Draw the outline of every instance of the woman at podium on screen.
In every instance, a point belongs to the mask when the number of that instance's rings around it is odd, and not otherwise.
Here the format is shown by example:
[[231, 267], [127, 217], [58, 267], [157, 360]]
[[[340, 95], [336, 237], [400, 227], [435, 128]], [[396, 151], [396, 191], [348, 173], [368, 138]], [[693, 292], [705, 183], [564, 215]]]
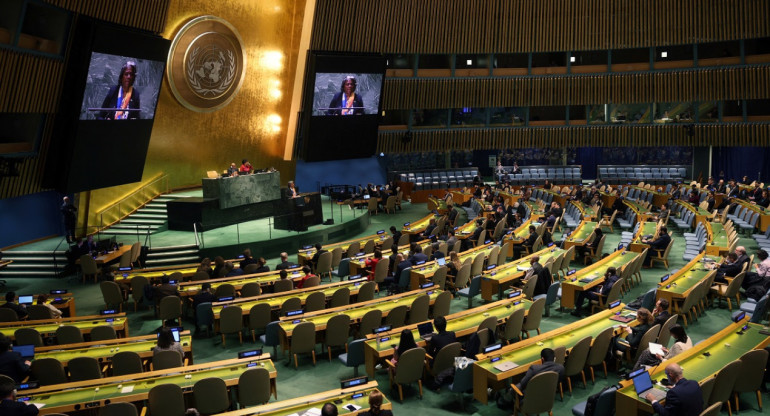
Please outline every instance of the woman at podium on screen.
[[357, 84], [355, 77], [349, 76], [343, 80], [339, 93], [335, 94], [328, 107], [329, 107], [326, 113], [328, 115], [353, 115], [364, 114], [364, 105], [361, 96], [355, 92]]
[[[111, 87], [102, 104], [102, 108], [113, 108], [119, 111], [101, 111], [101, 119], [113, 120], [128, 119], [140, 119], [140, 95], [138, 89], [134, 88], [134, 84], [137, 73], [136, 63], [132, 61], [127, 61], [121, 69], [118, 81], [118, 85]], [[127, 109], [134, 109], [137, 111], [124, 111]]]

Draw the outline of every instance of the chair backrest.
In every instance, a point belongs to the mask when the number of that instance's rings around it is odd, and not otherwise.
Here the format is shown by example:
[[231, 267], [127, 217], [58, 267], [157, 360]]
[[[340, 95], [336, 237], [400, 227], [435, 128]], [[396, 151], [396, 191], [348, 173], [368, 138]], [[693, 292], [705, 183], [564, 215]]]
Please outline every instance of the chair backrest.
[[704, 409], [699, 415], [700, 416], [717, 416], [721, 414], [721, 410], [723, 406], [723, 402], [719, 401]]
[[454, 359], [460, 356], [461, 352], [461, 344], [457, 342], [446, 345], [437, 352], [430, 370], [431, 375], [435, 376], [445, 370], [454, 366]]
[[320, 285], [320, 276], [316, 275], [315, 275], [308, 277], [304, 282], [302, 288], [308, 288], [315, 287]]
[[250, 309], [249, 316], [249, 328], [253, 330], [261, 329], [266, 328], [271, 321], [271, 306], [267, 303], [257, 303]]
[[213, 414], [223, 412], [230, 407], [230, 403], [228, 391], [226, 383], [221, 378], [215, 377], [209, 377], [197, 381], [193, 386], [193, 394], [197, 410], [202, 414]]
[[439, 289], [444, 290], [446, 282], [447, 270], [448, 270], [446, 266], [440, 266], [436, 271], [431, 279], [432, 281]]
[[182, 303], [180, 298], [176, 296], [167, 296], [161, 299], [159, 307], [159, 316], [162, 321], [179, 318], [182, 313]]
[[398, 384], [407, 384], [421, 379], [423, 375], [425, 355], [426, 351], [422, 348], [412, 348], [403, 353], [399, 358], [396, 367], [396, 373], [394, 377], [394, 382]]
[[241, 307], [234, 305], [229, 305], [229, 306], [222, 308], [220, 312], [220, 332], [223, 334], [237, 333], [243, 330], [243, 311]]
[[745, 271], [742, 271], [732, 279], [732, 280], [728, 285], [724, 293], [724, 297], [734, 297], [738, 292], [741, 289], [742, 283], [745, 277], [746, 273]]
[[468, 294], [469, 297], [473, 297], [479, 294], [480, 292], [481, 283], [482, 277], [477, 275], [472, 278]]
[[[361, 252], [360, 247], [360, 242], [357, 241], [350, 243], [346, 252], [346, 257], [350, 257], [354, 256], [358, 253]], [[407, 238], [409, 237], [407, 234]]]
[[389, 261], [387, 259], [383, 259], [377, 262], [374, 272], [374, 281], [378, 283], [383, 283], [387, 277], [389, 265]]
[[35, 320], [52, 319], [53, 317], [52, 311], [44, 305], [32, 305], [25, 307], [28, 314], [27, 319], [30, 320]]
[[166, 369], [182, 367], [183, 366], [182, 355], [178, 351], [174, 350], [167, 350], [153, 353], [152, 364], [153, 371], [164, 370]]
[[214, 324], [214, 316], [211, 302], [205, 302], [197, 305], [195, 313], [196, 323], [197, 327], [205, 326], [207, 327]]
[[481, 275], [483, 269], [485, 257], [484, 253], [478, 253], [474, 258], [471, 266], [470, 275], [473, 276], [477, 276]]
[[708, 404], [710, 405], [718, 401], [725, 402], [730, 399], [737, 377], [742, 371], [742, 362], [739, 360], [735, 360], [722, 368], [716, 376], [714, 387], [710, 396]]
[[503, 338], [508, 342], [514, 339], [519, 340], [521, 336], [522, 329], [525, 317], [525, 309], [520, 308], [511, 313], [505, 324], [505, 329], [503, 333]]
[[132, 244], [131, 249], [131, 262], [133, 263], [137, 262], [141, 254], [141, 248], [142, 246], [140, 242], [136, 242]]
[[56, 336], [57, 344], [61, 345], [65, 344], [80, 343], [84, 342], [82, 334], [79, 328], [71, 325], [64, 325], [57, 328], [56, 332]]
[[538, 374], [531, 378], [526, 387], [527, 396], [537, 398], [537, 400], [525, 400], [520, 410], [525, 414], [529, 414], [550, 413], [554, 403], [556, 390], [559, 380], [559, 375], [555, 372], [548, 371]]
[[316, 291], [308, 295], [305, 300], [305, 305], [304, 309], [306, 313], [325, 309], [326, 297], [323, 291]]
[[163, 384], [153, 387], [148, 394], [148, 398], [149, 416], [181, 416], [185, 415], [186, 408], [183, 395], [182, 388], [175, 384]]
[[434, 302], [433, 309], [433, 317], [444, 316], [448, 315], [450, 311], [452, 296], [450, 292], [445, 291], [439, 294], [436, 298]]
[[637, 348], [637, 352], [633, 360], [634, 364], [638, 361], [639, 357], [643, 351], [648, 349], [649, 343], [656, 340], [660, 330], [660, 324], [656, 325], [647, 330], [647, 331], [642, 337], [640, 342]]
[[102, 378], [102, 372], [98, 361], [92, 357], [77, 357], [68, 361], [68, 368], [70, 375], [70, 382], [98, 379]]
[[455, 281], [455, 287], [459, 288], [463, 288], [468, 285], [470, 279], [471, 273], [471, 264], [463, 264], [458, 271]]
[[409, 324], [414, 324], [422, 322], [428, 320], [428, 315], [430, 304], [430, 299], [429, 295], [425, 294], [415, 298], [411, 305], [409, 313]]
[[318, 263], [316, 267], [316, 273], [319, 274], [329, 273], [331, 271], [332, 255], [331, 251], [320, 254], [319, 258]]
[[337, 264], [336, 275], [341, 279], [349, 275], [349, 269], [350, 259], [351, 258], [348, 257], [341, 259], [338, 265]]
[[452, 384], [449, 385], [449, 390], [456, 393], [465, 393], [473, 388], [473, 365], [469, 365], [462, 369], [456, 369], [454, 378]]
[[521, 330], [527, 331], [534, 330], [538, 329], [541, 321], [544, 309], [545, 303], [545, 298], [540, 298], [535, 300], [529, 310], [527, 316]]
[[495, 333], [497, 328], [498, 320], [496, 316], [488, 316], [480, 323], [477, 329], [477, 331], [481, 331], [483, 329], [488, 329], [490, 332]]
[[283, 292], [293, 290], [294, 286], [292, 280], [288, 279], [284, 279], [276, 281], [273, 286], [273, 289], [275, 293]]
[[103, 298], [105, 304], [120, 305], [123, 301], [123, 296], [120, 288], [117, 283], [110, 281], [104, 281], [100, 283], [100, 287]]
[[300, 297], [291, 297], [293, 298], [286, 299], [281, 306], [279, 312], [279, 316], [284, 317], [287, 312], [302, 309], [302, 303]]
[[107, 404], [99, 408], [99, 416], [137, 416], [138, 414], [136, 406], [132, 403], [124, 402], [116, 402]]
[[259, 296], [261, 293], [261, 286], [256, 282], [250, 282], [243, 285], [240, 291], [240, 297], [250, 297]]
[[376, 287], [376, 283], [372, 281], [364, 283], [359, 287], [357, 297], [356, 295], [357, 302], [363, 302], [368, 301], [373, 299]]
[[765, 370], [768, 360], [768, 352], [766, 349], [750, 350], [740, 357], [741, 365], [740, 377], [736, 378], [735, 383], [733, 387], [733, 391], [738, 392], [751, 392], [758, 391], [762, 385]]
[[613, 334], [614, 329], [610, 327], [604, 330], [594, 338], [593, 342], [586, 360], [586, 366], [594, 366], [600, 364], [605, 360]]
[[539, 276], [537, 274], [533, 274], [530, 278], [526, 280], [522, 289], [522, 292], [528, 300], [533, 298]]
[[378, 309], [374, 309], [365, 313], [365, 314], [361, 319], [359, 326], [360, 335], [363, 337], [372, 333], [373, 329], [380, 326], [382, 319], [382, 312]]
[[330, 318], [327, 324], [324, 341], [327, 346], [344, 346], [347, 342], [349, 336], [351, 319], [348, 315], [344, 314], [336, 315]]
[[364, 253], [369, 254], [373, 253], [375, 248], [375, 244], [374, 240], [369, 239], [364, 245], [364, 247], [363, 249]]
[[142, 373], [144, 370], [142, 359], [136, 352], [130, 351], [119, 351], [111, 359], [112, 376], [119, 376], [129, 374]]
[[667, 348], [670, 340], [670, 328], [675, 325], [678, 319], [678, 314], [673, 314], [675, 315], [670, 316], [662, 326], [658, 335], [657, 342]]
[[261, 405], [269, 401], [271, 391], [269, 371], [265, 368], [261, 367], [256, 367], [248, 370], [242, 373], [239, 378], [238, 385], [238, 401], [241, 407]]
[[[716, 379], [715, 375], [704, 380], [700, 383], [700, 387], [702, 392], [703, 405], [708, 407], [709, 400], [715, 384]], [[717, 402], [720, 403], [722, 402]]]
[[36, 347], [41, 347], [45, 345], [39, 332], [33, 328], [18, 328], [14, 333], [14, 337], [17, 345], [33, 345]]
[[259, 264], [255, 263], [253, 263], [246, 265], [243, 269], [243, 274], [251, 274], [255, 273], [258, 268], [259, 268]]
[[565, 367], [565, 375], [567, 377], [578, 374], [582, 371], [585, 366], [590, 351], [592, 336], [586, 336], [577, 342], [572, 348], [566, 360]]
[[68, 380], [61, 362], [53, 358], [42, 358], [40, 359], [35, 359], [31, 365], [31, 375], [30, 379], [37, 380], [40, 384], [45, 386], [48, 385], [66, 383]]
[[[143, 276], [134, 276], [131, 280], [131, 291], [132, 297], [136, 303], [140, 301], [144, 298], [144, 287], [148, 285], [149, 283], [147, 278]], [[209, 278], [207, 273], [206, 278], [207, 279]]]
[[305, 321], [296, 325], [292, 332], [290, 347], [290, 352], [293, 354], [311, 352], [315, 347], [315, 325], [313, 322]]
[[511, 243], [510, 242], [506, 242], [502, 247], [498, 254], [498, 258], [496, 260], [496, 264], [499, 265], [505, 264], [507, 257], [508, 253], [510, 250]]
[[222, 283], [216, 287], [214, 295], [216, 298], [225, 297], [234, 297], [236, 294], [235, 288], [232, 284], [226, 283]]
[[346, 287], [343, 287], [336, 290], [333, 294], [330, 303], [330, 307], [334, 308], [342, 306], [349, 305], [350, 301], [350, 289]]
[[406, 305], [399, 305], [391, 310], [388, 314], [386, 318], [386, 323], [394, 328], [404, 326], [408, 309]]
[[331, 267], [334, 268], [338, 267], [341, 261], [342, 257], [342, 248], [340, 247], [336, 247], [331, 251], [332, 255], [332, 258]]
[[93, 328], [90, 333], [90, 340], [95, 341], [110, 340], [117, 339], [117, 335], [115, 330], [112, 326], [106, 325], [102, 325]]
[[89, 254], [85, 254], [80, 257], [80, 263], [82, 270], [83, 274], [88, 275], [94, 275], [98, 272], [98, 268], [96, 263], [94, 259]]

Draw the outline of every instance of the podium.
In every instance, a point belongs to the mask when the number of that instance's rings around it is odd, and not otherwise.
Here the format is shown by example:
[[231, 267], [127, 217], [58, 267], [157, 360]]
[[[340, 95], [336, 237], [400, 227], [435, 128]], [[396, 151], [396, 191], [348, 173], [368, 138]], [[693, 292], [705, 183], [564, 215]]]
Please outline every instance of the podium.
[[[296, 198], [286, 198], [281, 201], [281, 214], [274, 216], [275, 229], [299, 231], [306, 231], [309, 226], [321, 224], [323, 221], [320, 192], [298, 194]], [[285, 195], [287, 193], [281, 192]]]

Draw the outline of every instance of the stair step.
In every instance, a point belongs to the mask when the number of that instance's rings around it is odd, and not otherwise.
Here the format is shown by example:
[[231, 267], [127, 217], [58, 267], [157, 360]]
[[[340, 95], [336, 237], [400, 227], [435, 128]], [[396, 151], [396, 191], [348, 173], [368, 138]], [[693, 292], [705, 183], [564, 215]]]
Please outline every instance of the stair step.
[[[4, 253], [3, 258], [5, 260], [11, 260], [15, 262], [14, 264], [21, 262], [50, 262], [54, 260], [53, 256], [39, 257], [15, 256], [9, 253]], [[57, 254], [56, 259], [59, 261], [66, 260], [66, 254], [62, 252], [62, 253]]]
[[167, 215], [167, 210], [166, 212], [165, 206], [163, 209], [159, 208], [142, 208], [137, 211], [137, 214], [146, 214], [144, 213], [150, 214]]
[[200, 258], [197, 256], [189, 256], [187, 257], [179, 257], [167, 259], [152, 259], [154, 260], [146, 259], [146, 266], [153, 266], [165, 264], [174, 264], [181, 263], [181, 264], [193, 262], [199, 262]]
[[[11, 256], [30, 256], [28, 255], [35, 256], [51, 256], [54, 251], [37, 251], [15, 250], [4, 251], [3, 256], [5, 258]], [[57, 250], [55, 253], [58, 255], [63, 255], [66, 253], [66, 249], [64, 250]]]
[[164, 258], [176, 256], [191, 255], [198, 255], [198, 248], [194, 249], [174, 251], [156, 252], [150, 252], [147, 254], [147, 258], [150, 259]]
[[[0, 271], [0, 277], [15, 277], [22, 276], [53, 277], [58, 276], [58, 273], [53, 271], [46, 272], [30, 271], [10, 270], [4, 269]], [[61, 268], [59, 271], [61, 272]]]
[[148, 226], [157, 225], [161, 225], [166, 222], [165, 219], [154, 219], [136, 218], [132, 215], [121, 221], [120, 224], [125, 225], [129, 224], [132, 225], [143, 225]]
[[199, 248], [197, 245], [193, 244], [190, 244], [186, 245], [169, 246], [161, 247], [154, 247], [151, 249], [151, 253], [163, 252], [166, 251], [189, 250], [191, 249], [198, 250]]
[[[3, 269], [12, 270], [22, 270], [20, 269], [27, 270], [33, 269], [50, 270], [55, 269], [57, 266], [52, 263], [24, 264], [14, 263]], [[58, 268], [62, 268], [66, 265], [66, 261], [58, 264]]]
[[[136, 234], [136, 230], [134, 229], [115, 229], [111, 228], [106, 230], [101, 231], [101, 234], [110, 235], [130, 235], [135, 236]], [[140, 234], [146, 232], [146, 230], [140, 230]]]
[[164, 221], [167, 219], [167, 215], [164, 213], [151, 213], [139, 211], [139, 212], [133, 214], [128, 218], [133, 219], [139, 219], [156, 220], [160, 220]]
[[127, 230], [131, 230], [135, 232], [137, 229], [141, 232], [145, 232], [149, 229], [150, 230], [156, 230], [160, 225], [153, 225], [131, 224], [118, 224], [111, 227], [109, 229]]

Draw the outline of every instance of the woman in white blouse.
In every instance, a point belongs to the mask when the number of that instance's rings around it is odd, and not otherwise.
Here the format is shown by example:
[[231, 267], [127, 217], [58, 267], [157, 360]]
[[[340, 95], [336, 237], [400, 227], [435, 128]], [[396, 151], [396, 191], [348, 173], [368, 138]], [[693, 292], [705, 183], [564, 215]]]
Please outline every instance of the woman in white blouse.
[[693, 344], [691, 338], [686, 333], [683, 327], [679, 325], [675, 325], [670, 328], [671, 336], [675, 342], [673, 346], [669, 349], [664, 346], [662, 350], [664, 354], [652, 354], [649, 349], [644, 351], [635, 365], [634, 369], [635, 371], [643, 366], [657, 366], [662, 362], [671, 358], [691, 348]]

